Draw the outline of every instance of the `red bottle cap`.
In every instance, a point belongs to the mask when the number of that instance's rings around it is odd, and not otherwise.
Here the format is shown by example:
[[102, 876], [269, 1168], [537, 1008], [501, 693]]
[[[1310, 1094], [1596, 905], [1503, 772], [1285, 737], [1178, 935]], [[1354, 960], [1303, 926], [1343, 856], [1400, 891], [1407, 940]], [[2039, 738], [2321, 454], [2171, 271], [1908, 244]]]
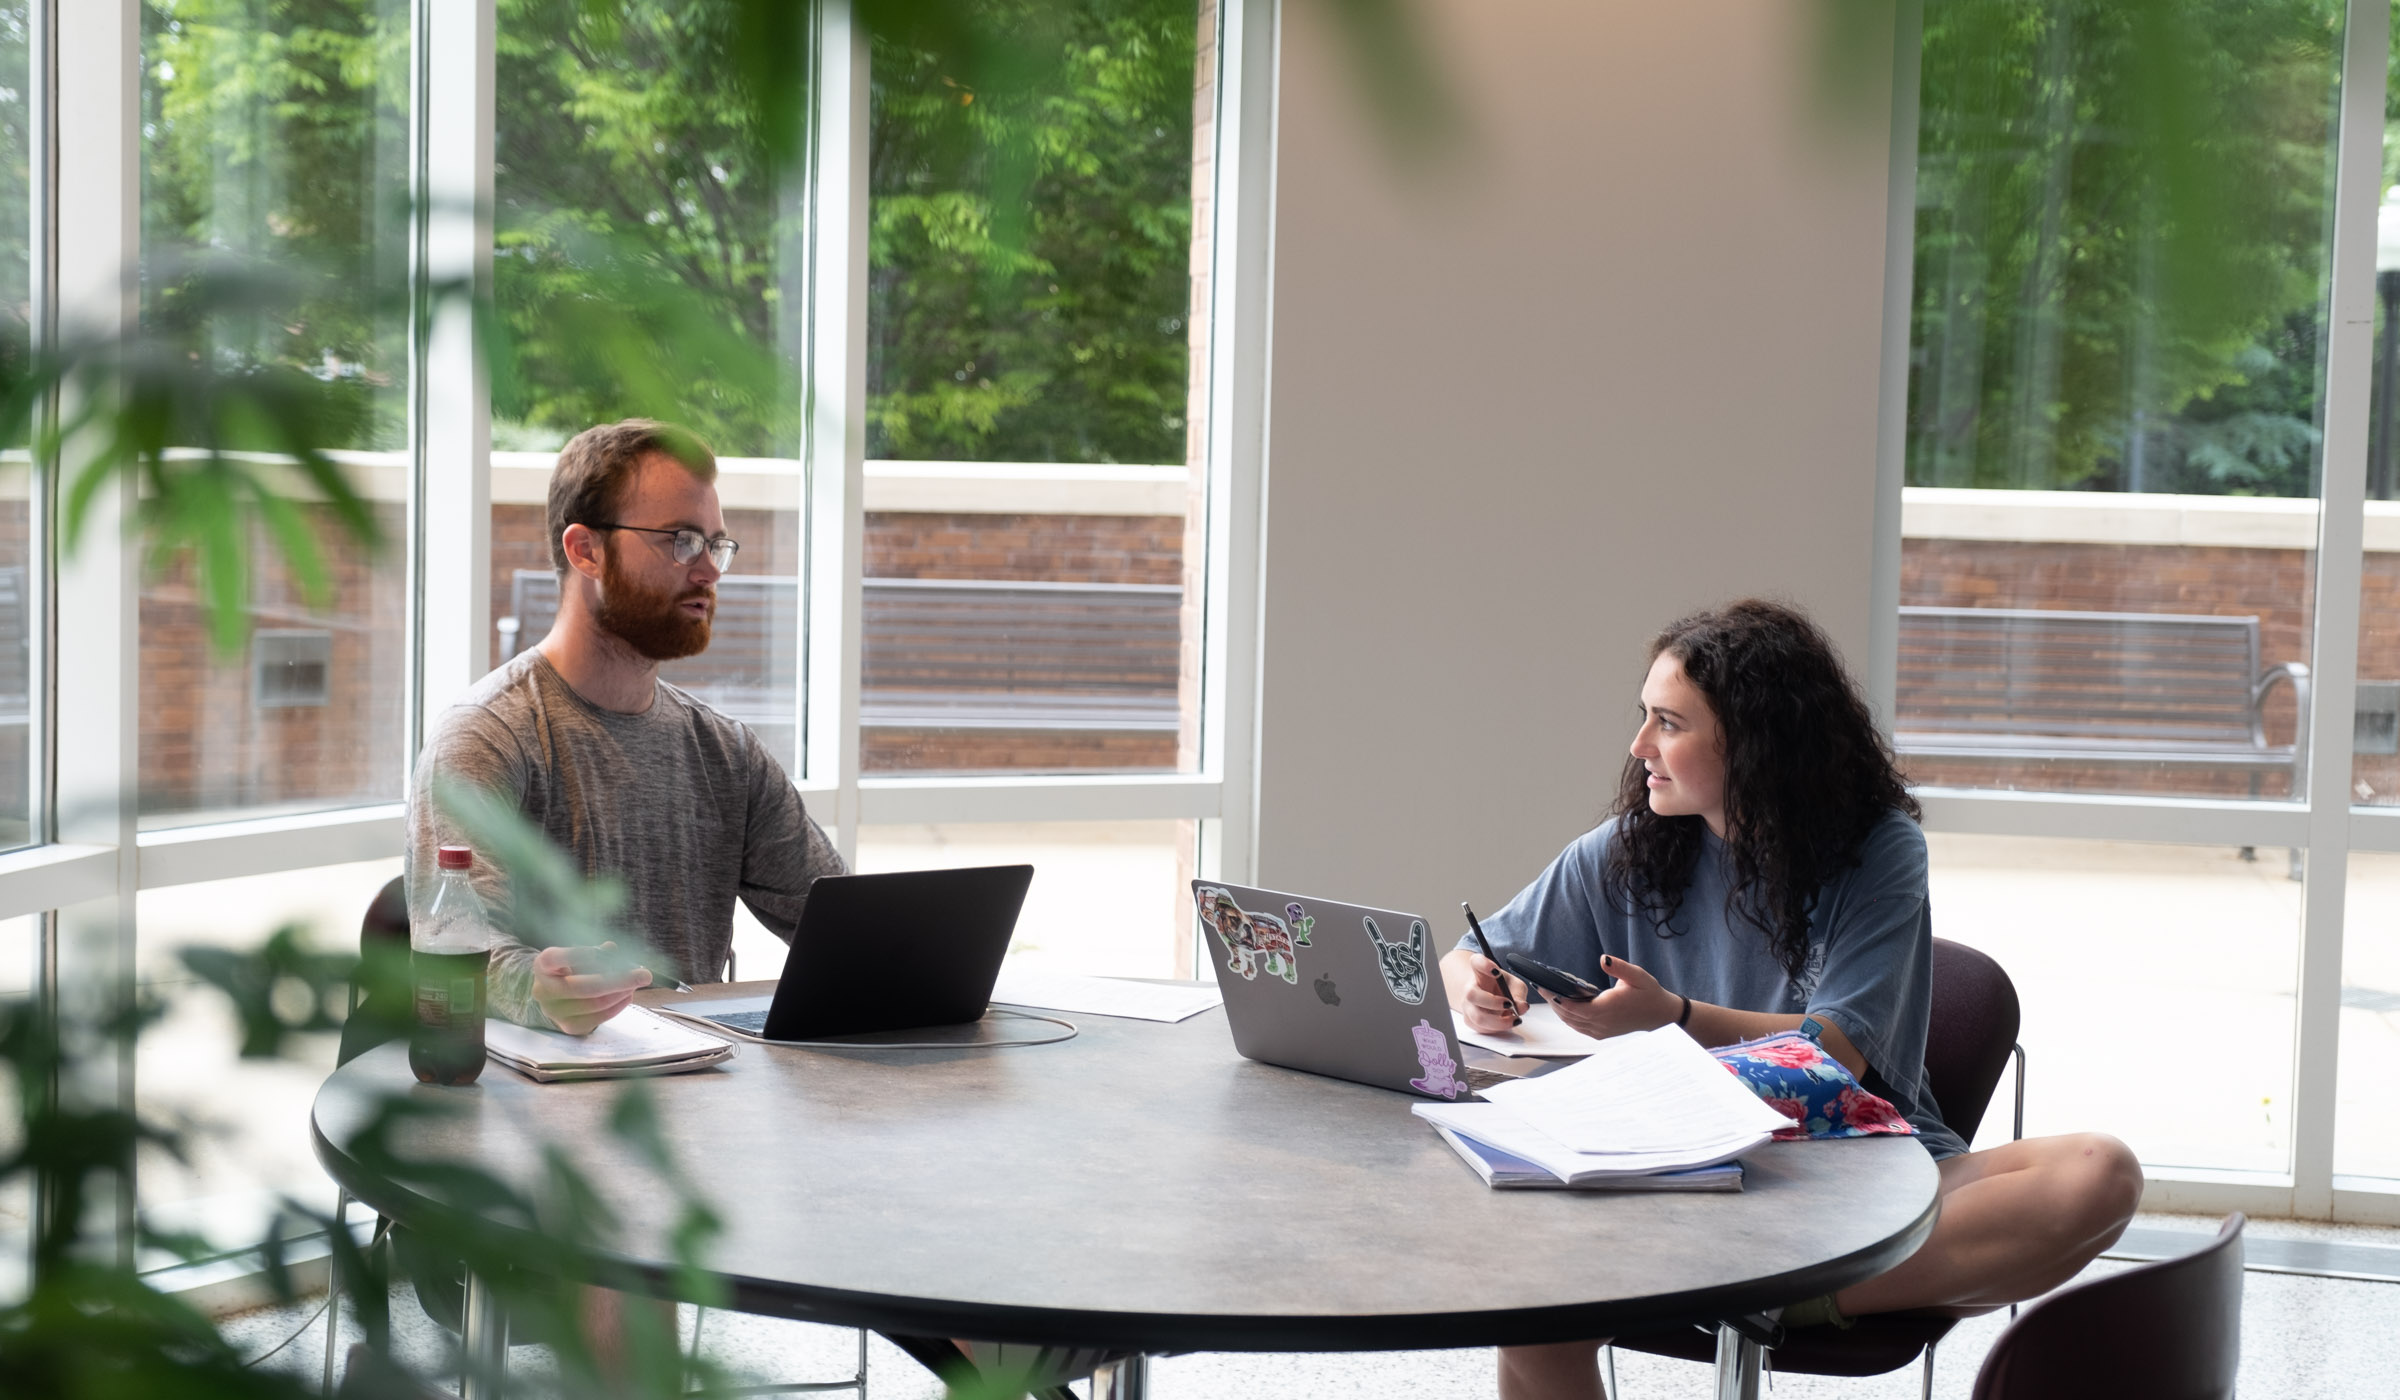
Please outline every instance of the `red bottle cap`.
[[457, 869], [462, 870], [471, 869], [473, 857], [471, 848], [463, 845], [446, 845], [438, 848], [438, 868], [445, 870]]

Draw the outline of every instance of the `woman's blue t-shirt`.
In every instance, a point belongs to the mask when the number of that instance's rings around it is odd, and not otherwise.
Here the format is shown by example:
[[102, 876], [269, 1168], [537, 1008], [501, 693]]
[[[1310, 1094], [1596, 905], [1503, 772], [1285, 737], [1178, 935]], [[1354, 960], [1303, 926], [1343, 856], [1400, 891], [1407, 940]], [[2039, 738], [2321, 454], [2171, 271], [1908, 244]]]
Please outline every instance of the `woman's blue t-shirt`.
[[1603, 954], [1624, 958], [1652, 974], [1664, 987], [1699, 1001], [1749, 1011], [1812, 1015], [1839, 1028], [1865, 1058], [1886, 1097], [1918, 1128], [1925, 1146], [1937, 1159], [1962, 1154], [1967, 1146], [1941, 1120], [1925, 1079], [1923, 1059], [1930, 1013], [1932, 953], [1926, 846], [1917, 823], [1895, 810], [1870, 830], [1856, 864], [1821, 887], [1811, 912], [1808, 957], [1799, 977], [1791, 977], [1768, 949], [1766, 934], [1748, 921], [1728, 918], [1729, 849], [1708, 833], [1680, 907], [1662, 931], [1650, 914], [1610, 900], [1604, 878], [1614, 818], [1574, 841], [1534, 882], [1483, 924], [1497, 954], [1518, 953], [1607, 985], [1598, 963]]

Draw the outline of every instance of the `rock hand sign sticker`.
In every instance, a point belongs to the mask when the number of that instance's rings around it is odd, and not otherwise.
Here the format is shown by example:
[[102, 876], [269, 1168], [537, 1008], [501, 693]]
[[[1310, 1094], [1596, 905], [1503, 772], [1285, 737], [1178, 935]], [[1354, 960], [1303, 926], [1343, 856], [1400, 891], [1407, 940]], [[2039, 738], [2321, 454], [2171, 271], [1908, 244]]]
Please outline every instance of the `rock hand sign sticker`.
[[1409, 1005], [1422, 1005], [1427, 988], [1425, 958], [1429, 932], [1423, 920], [1411, 920], [1407, 942], [1387, 941], [1373, 917], [1362, 915], [1365, 931], [1374, 944], [1378, 955], [1378, 967], [1386, 986], [1395, 998]]

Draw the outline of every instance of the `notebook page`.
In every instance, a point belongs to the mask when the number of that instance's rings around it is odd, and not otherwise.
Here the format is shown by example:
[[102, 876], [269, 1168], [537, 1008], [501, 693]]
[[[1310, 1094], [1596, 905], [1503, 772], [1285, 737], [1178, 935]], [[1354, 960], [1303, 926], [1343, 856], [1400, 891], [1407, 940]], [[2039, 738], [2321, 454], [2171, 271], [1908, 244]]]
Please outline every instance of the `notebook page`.
[[653, 1064], [723, 1050], [727, 1041], [670, 1020], [642, 1006], [629, 1005], [588, 1035], [580, 1037], [522, 1026], [494, 1017], [486, 1026], [487, 1046], [506, 1056], [541, 1067]]
[[1544, 1076], [1515, 1080], [1481, 1091], [1486, 1101], [1504, 1105], [1532, 1126], [1577, 1152], [1667, 1152], [1789, 1126], [1786, 1118], [1764, 1104], [1679, 1027], [1669, 1026], [1607, 1039], [1579, 1062]]
[[1521, 1024], [1506, 1032], [1487, 1033], [1470, 1030], [1460, 1012], [1452, 1012], [1457, 1039], [1505, 1055], [1553, 1058], [1580, 1057], [1590, 1054], [1603, 1043], [1568, 1026], [1550, 1003], [1542, 1002], [1524, 1010]]

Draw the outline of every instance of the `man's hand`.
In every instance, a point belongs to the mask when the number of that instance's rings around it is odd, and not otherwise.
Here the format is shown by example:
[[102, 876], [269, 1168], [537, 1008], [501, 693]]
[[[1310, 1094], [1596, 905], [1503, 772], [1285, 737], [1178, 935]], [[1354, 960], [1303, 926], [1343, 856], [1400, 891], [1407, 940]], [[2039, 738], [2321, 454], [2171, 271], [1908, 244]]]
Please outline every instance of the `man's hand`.
[[1647, 971], [1625, 960], [1603, 956], [1602, 970], [1617, 980], [1614, 985], [1589, 1001], [1570, 1001], [1545, 992], [1563, 1020], [1573, 1028], [1598, 1040], [1634, 1031], [1647, 1030], [1675, 1022], [1682, 1008], [1682, 997], [1665, 989]]
[[586, 1035], [619, 1012], [636, 992], [652, 982], [648, 968], [628, 963], [612, 941], [595, 947], [550, 946], [539, 951], [533, 961], [532, 996], [538, 1006], [560, 1030], [573, 1035]]
[[[1521, 1020], [1522, 1011], [1530, 1005], [1530, 994], [1524, 981], [1501, 971], [1493, 962], [1463, 947], [1443, 957], [1441, 965], [1446, 991], [1453, 1009], [1461, 1014], [1470, 1028], [1488, 1034], [1508, 1032]], [[1503, 988], [1513, 1000], [1513, 1008], [1503, 1005]]]

